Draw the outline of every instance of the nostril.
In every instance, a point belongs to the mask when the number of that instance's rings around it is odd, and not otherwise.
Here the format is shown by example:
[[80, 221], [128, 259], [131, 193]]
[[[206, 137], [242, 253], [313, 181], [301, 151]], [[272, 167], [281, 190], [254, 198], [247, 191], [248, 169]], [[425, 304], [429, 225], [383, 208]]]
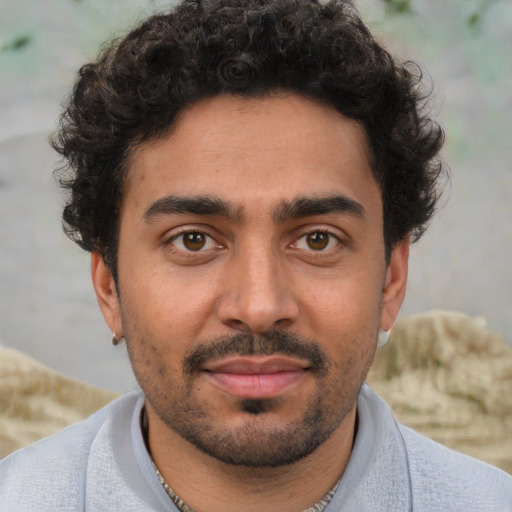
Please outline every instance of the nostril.
[[284, 328], [288, 326], [293, 323], [293, 322], [294, 321], [289, 318], [283, 318], [276, 321], [275, 322], [275, 326], [277, 327]]
[[242, 320], [236, 319], [231, 319], [226, 322], [228, 326], [236, 330], [241, 331], [250, 331], [250, 330], [249, 326], [245, 324]]

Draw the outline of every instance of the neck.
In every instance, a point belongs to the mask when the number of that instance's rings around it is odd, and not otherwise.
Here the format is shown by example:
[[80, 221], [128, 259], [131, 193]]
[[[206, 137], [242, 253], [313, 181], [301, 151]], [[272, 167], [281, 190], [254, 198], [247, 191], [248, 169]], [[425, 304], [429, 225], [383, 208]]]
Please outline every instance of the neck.
[[356, 407], [354, 407], [328, 439], [310, 455], [292, 464], [276, 468], [253, 468], [229, 465], [205, 454], [164, 425], [152, 411], [148, 409], [149, 431], [149, 445], [154, 461], [163, 477], [177, 495], [197, 512], [227, 512], [243, 510], [247, 512], [262, 512], [279, 510], [283, 512], [299, 512], [312, 506], [326, 495], [334, 486], [343, 474], [350, 458], [355, 432]]

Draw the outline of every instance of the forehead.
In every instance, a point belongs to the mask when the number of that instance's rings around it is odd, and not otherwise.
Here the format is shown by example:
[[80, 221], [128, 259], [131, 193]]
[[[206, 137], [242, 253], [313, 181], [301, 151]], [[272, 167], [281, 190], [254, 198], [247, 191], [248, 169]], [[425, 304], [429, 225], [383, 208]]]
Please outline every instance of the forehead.
[[250, 99], [226, 95], [203, 100], [184, 110], [170, 133], [156, 141], [142, 143], [131, 155], [123, 202], [123, 210], [140, 209], [167, 195], [199, 195], [220, 197], [244, 208], [268, 205], [306, 195], [326, 196], [341, 193], [358, 201], [380, 200], [380, 193], [371, 171], [366, 133], [360, 124], [341, 115], [332, 108], [295, 94]]

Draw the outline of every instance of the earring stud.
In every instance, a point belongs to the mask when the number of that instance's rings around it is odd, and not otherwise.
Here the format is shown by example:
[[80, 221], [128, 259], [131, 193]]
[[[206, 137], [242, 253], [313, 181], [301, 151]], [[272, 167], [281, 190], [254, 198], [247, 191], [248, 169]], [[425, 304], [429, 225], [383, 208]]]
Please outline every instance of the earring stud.
[[118, 345], [123, 338], [123, 336], [117, 337], [117, 336], [113, 331], [112, 339], [112, 343], [114, 346]]
[[377, 349], [383, 348], [385, 346], [389, 343], [390, 337], [390, 331], [384, 331], [380, 328], [379, 331], [377, 343]]

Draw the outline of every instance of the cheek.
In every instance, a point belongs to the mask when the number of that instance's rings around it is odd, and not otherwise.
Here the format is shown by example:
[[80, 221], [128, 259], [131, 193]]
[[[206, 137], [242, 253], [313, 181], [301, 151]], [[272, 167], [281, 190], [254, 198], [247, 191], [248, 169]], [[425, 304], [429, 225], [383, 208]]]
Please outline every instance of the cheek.
[[308, 326], [308, 335], [323, 345], [333, 361], [338, 365], [343, 367], [345, 372], [349, 366], [366, 366], [369, 359], [373, 357], [376, 339], [380, 322], [381, 292], [381, 287], [378, 279], [371, 279], [366, 281], [366, 287], [361, 284], [365, 281], [360, 278], [346, 278], [333, 280], [326, 289], [320, 292], [306, 294], [301, 309]]
[[373, 324], [379, 323], [382, 294], [380, 285], [375, 280], [370, 286], [363, 286], [361, 281], [341, 280], [329, 283], [329, 287], [321, 292], [311, 293], [306, 293], [303, 303], [303, 308], [311, 319], [312, 326], [315, 330], [337, 332], [341, 334], [360, 330], [364, 331], [366, 327], [373, 330]]
[[156, 341], [160, 339], [165, 340], [171, 339], [186, 343], [188, 339], [199, 336], [206, 321], [210, 316], [215, 306], [215, 287], [213, 279], [191, 278], [191, 273], [186, 271], [176, 272], [168, 271], [165, 267], [154, 270], [147, 268], [137, 276], [121, 282], [121, 296], [127, 319], [135, 328], [144, 332]]

